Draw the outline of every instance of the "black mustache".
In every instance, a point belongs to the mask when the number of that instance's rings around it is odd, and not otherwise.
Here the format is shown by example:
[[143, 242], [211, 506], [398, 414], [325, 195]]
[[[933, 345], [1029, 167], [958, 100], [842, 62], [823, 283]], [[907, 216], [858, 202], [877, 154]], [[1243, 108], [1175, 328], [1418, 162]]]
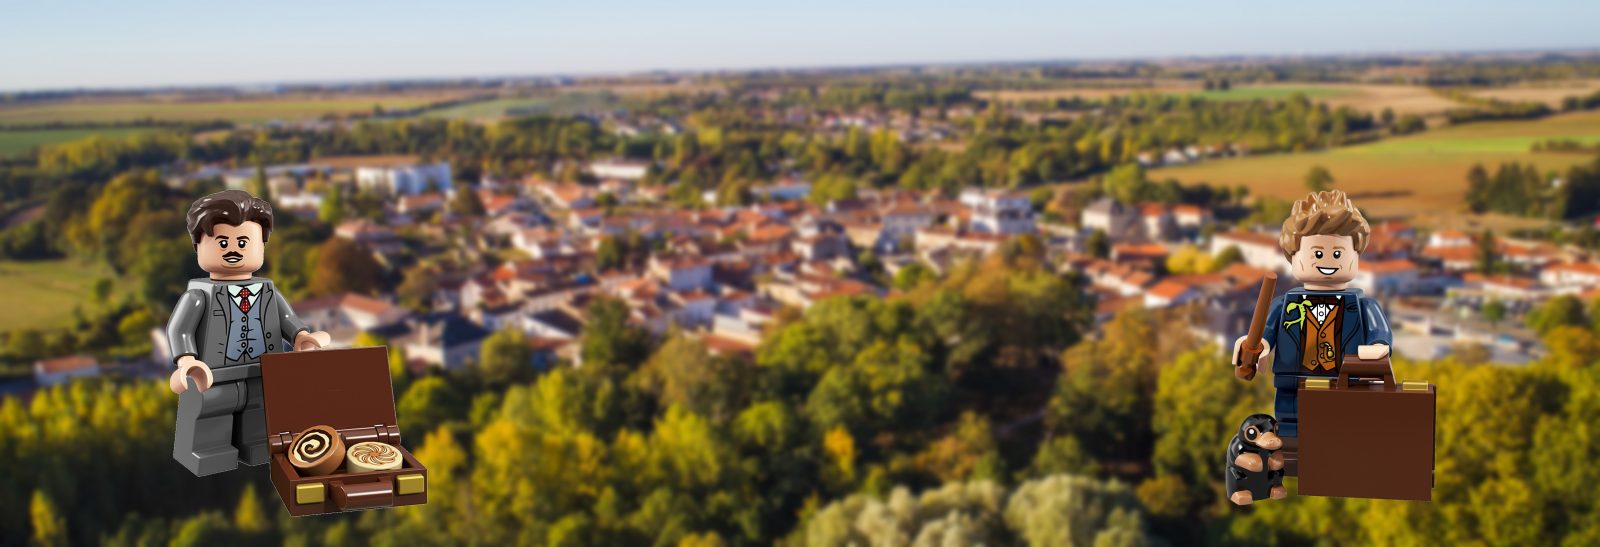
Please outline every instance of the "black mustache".
[[231, 258], [235, 257], [242, 258], [245, 256], [235, 251], [229, 251], [222, 256], [225, 258]]

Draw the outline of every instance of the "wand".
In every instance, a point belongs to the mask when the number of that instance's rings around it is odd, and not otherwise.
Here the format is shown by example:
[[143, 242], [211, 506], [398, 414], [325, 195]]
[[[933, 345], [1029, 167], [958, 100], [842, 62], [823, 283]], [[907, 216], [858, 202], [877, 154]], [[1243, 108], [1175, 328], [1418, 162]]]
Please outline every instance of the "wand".
[[1239, 362], [1234, 363], [1236, 377], [1245, 380], [1250, 380], [1254, 377], [1259, 358], [1264, 349], [1261, 342], [1262, 336], [1276, 286], [1277, 276], [1276, 272], [1269, 272], [1264, 276], [1261, 288], [1245, 342], [1239, 352]]

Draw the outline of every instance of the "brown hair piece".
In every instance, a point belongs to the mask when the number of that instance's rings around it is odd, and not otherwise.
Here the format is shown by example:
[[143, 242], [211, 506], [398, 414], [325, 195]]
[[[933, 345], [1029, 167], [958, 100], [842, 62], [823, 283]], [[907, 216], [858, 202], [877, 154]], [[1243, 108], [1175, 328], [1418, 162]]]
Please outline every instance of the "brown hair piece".
[[1291, 260], [1300, 247], [1301, 238], [1313, 235], [1351, 236], [1354, 252], [1362, 253], [1367, 245], [1370, 231], [1369, 224], [1343, 191], [1331, 190], [1308, 194], [1306, 198], [1294, 202], [1291, 214], [1283, 223], [1280, 238], [1280, 245], [1287, 259]]
[[270, 203], [241, 190], [226, 190], [203, 197], [192, 204], [187, 214], [187, 230], [191, 237], [192, 243], [197, 246], [202, 238], [212, 235], [214, 227], [218, 224], [237, 226], [247, 222], [256, 222], [261, 226], [263, 242], [267, 241], [272, 228], [273, 212]]

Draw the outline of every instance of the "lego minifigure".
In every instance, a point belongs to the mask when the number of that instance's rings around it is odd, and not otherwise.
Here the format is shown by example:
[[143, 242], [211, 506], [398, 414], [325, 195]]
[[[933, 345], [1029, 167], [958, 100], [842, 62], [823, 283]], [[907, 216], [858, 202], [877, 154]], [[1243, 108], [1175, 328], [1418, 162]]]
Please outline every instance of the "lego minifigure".
[[[1284, 221], [1279, 241], [1293, 276], [1304, 285], [1272, 300], [1261, 337], [1260, 360], [1272, 362], [1273, 383], [1276, 393], [1274, 409], [1282, 437], [1298, 437], [1297, 390], [1301, 377], [1334, 377], [1345, 355], [1356, 354], [1362, 359], [1379, 359], [1388, 356], [1392, 339], [1389, 325], [1377, 301], [1348, 286], [1359, 269], [1359, 255], [1367, 246], [1370, 229], [1366, 220], [1341, 190], [1314, 193], [1294, 203], [1291, 215]], [[1232, 362], [1239, 367], [1247, 336], [1236, 340]], [[1236, 376], [1248, 380], [1253, 376], [1253, 370]]]
[[269, 458], [260, 379], [260, 358], [263, 353], [312, 350], [328, 346], [331, 337], [325, 332], [312, 332], [296, 315], [269, 279], [253, 276], [263, 265], [265, 248], [273, 223], [272, 205], [243, 191], [227, 190], [194, 201], [187, 214], [187, 228], [201, 268], [210, 276], [191, 280], [167, 323], [168, 341], [176, 369], [169, 378], [169, 388], [179, 396], [173, 457], [198, 477], [235, 469], [240, 462], [251, 466], [265, 464]]
[[1237, 505], [1249, 505], [1255, 500], [1264, 498], [1281, 499], [1287, 497], [1287, 491], [1283, 484], [1285, 460], [1283, 455], [1277, 451], [1284, 445], [1277, 434], [1278, 424], [1272, 416], [1264, 414], [1253, 414], [1245, 419], [1239, 427], [1238, 432], [1230, 441], [1226, 456], [1225, 483], [1230, 500]]

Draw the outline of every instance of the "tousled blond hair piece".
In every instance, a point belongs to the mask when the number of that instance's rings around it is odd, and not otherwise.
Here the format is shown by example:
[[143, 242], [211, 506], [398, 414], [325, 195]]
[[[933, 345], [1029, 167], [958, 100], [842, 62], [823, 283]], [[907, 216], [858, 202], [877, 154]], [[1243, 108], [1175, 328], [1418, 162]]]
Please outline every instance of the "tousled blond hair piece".
[[1291, 214], [1283, 223], [1279, 241], [1286, 258], [1290, 260], [1299, 249], [1302, 237], [1316, 235], [1351, 236], [1354, 251], [1361, 254], [1366, 248], [1370, 232], [1370, 225], [1342, 190], [1330, 190], [1308, 194], [1306, 198], [1294, 202]]

